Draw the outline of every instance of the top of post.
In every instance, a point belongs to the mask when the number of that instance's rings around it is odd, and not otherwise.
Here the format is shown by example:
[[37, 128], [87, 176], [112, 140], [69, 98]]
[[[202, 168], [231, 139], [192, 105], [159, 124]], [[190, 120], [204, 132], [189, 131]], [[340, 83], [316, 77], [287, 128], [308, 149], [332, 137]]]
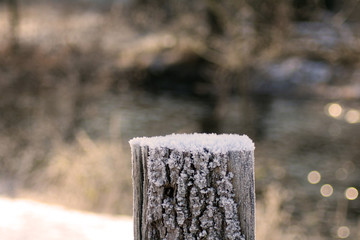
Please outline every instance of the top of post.
[[245, 135], [229, 134], [205, 134], [196, 133], [192, 134], [173, 134], [164, 136], [148, 137], [142, 137], [134, 138], [129, 141], [131, 147], [136, 146], [146, 146], [150, 149], [165, 148], [171, 149], [175, 149], [181, 152], [191, 152], [195, 153], [204, 151], [204, 149], [213, 153], [222, 153], [224, 154], [231, 151], [253, 151], [255, 148], [253, 141], [249, 137]]

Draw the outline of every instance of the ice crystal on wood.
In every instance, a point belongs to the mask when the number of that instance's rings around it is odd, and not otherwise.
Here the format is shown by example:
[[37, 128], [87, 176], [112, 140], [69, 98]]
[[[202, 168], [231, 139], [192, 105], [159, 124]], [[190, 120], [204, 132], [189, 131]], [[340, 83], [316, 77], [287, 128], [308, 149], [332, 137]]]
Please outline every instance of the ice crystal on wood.
[[147, 195], [148, 199], [146, 208], [148, 209], [147, 214], [148, 239], [186, 239], [214, 239], [244, 240], [241, 232], [236, 203], [234, 199], [234, 191], [231, 181], [233, 174], [227, 170], [228, 154], [214, 154], [210, 153], [205, 149], [201, 152], [194, 153], [182, 152], [165, 148], [156, 148], [149, 150], [147, 161], [148, 190]]

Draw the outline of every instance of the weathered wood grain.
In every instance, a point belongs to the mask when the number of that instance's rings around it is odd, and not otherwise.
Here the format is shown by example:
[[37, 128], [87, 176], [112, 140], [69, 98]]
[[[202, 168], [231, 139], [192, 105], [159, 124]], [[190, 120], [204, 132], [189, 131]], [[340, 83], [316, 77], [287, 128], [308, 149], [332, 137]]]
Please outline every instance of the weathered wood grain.
[[180, 239], [206, 239], [255, 240], [255, 195], [254, 172], [254, 151], [232, 151], [225, 154], [217, 153], [212, 153], [206, 150], [199, 152], [180, 152], [175, 149], [161, 148], [149, 149], [149, 147], [133, 144], [132, 149], [134, 199], [134, 235], [136, 240], [165, 239], [171, 240]]

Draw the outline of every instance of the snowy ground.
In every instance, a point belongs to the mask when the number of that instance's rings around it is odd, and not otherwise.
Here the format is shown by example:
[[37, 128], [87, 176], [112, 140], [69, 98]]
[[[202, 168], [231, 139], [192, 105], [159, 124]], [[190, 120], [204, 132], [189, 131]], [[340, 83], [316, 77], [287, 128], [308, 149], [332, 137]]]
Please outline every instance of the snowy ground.
[[102, 239], [111, 240], [116, 239], [129, 240], [133, 240], [133, 228], [132, 219], [128, 217], [114, 217], [70, 210], [58, 206], [54, 206], [36, 202], [30, 200], [16, 199], [12, 199], [0, 197], [0, 240], [59, 240], [98, 240]]

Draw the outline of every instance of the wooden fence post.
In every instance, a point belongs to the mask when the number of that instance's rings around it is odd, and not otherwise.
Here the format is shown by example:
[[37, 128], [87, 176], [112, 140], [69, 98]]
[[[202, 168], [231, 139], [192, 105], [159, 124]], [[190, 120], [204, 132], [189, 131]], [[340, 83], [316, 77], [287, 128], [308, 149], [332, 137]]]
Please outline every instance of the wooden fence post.
[[130, 141], [132, 151], [133, 173], [134, 207], [134, 234], [135, 240], [156, 240], [160, 239], [175, 240], [179, 239], [190, 240], [204, 239], [255, 240], [255, 195], [254, 172], [254, 143], [246, 136], [224, 134], [220, 135], [212, 134], [174, 134], [162, 137], [140, 138], [135, 138]]

